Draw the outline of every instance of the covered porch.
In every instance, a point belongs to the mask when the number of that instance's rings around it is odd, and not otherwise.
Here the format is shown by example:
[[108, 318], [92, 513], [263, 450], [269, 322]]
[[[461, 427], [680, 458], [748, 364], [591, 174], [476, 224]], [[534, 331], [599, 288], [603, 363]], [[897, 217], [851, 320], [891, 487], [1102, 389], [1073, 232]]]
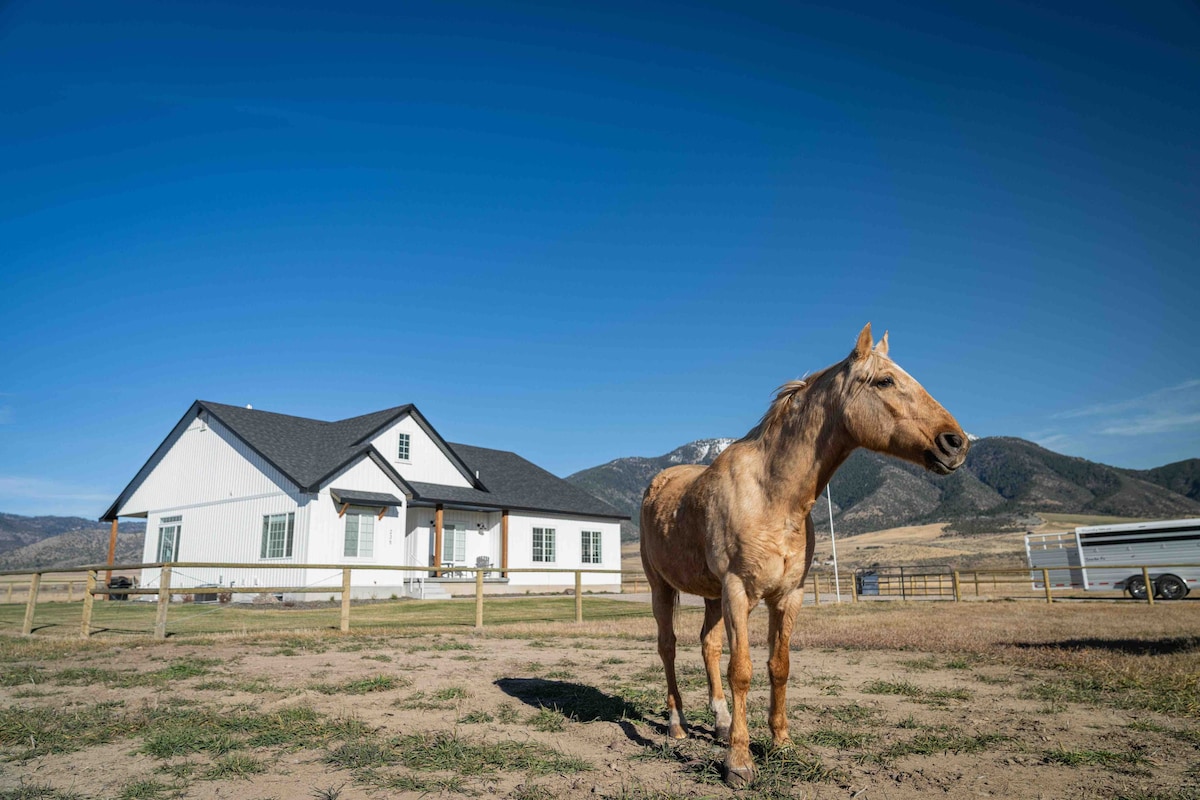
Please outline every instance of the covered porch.
[[483, 569], [484, 591], [488, 593], [502, 592], [507, 588], [509, 510], [465, 504], [439, 503], [423, 503], [419, 500], [408, 504], [408, 563], [415, 565], [426, 564], [431, 568], [426, 573], [410, 573], [412, 581], [419, 584], [420, 595], [426, 597], [475, 593], [477, 569]]

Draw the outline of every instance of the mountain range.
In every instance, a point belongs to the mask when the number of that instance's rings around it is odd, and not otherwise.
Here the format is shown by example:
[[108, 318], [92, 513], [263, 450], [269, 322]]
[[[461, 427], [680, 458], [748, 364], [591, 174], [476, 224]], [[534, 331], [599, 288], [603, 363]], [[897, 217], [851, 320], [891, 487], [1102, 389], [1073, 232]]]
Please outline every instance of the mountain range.
[[[854, 451], [830, 481], [835, 530], [840, 534], [853, 534], [901, 526], [940, 522], [961, 533], [1015, 530], [1038, 524], [1037, 512], [1079, 513], [1139, 518], [1200, 517], [1200, 459], [1192, 459], [1149, 470], [1122, 469], [1059, 454], [1028, 441], [1010, 437], [989, 437], [974, 441], [965, 465], [950, 476], [938, 477], [916, 466], [864, 450]], [[623, 528], [623, 540], [636, 539], [642, 491], [659, 470], [680, 463], [708, 464], [731, 443], [732, 439], [702, 439], [682, 446], [662, 456], [621, 458], [573, 474], [565, 478], [633, 517]], [[829, 510], [823, 496], [812, 512], [818, 530], [829, 531]]]
[[[974, 440], [965, 465], [950, 476], [938, 477], [916, 466], [863, 450], [854, 451], [830, 481], [835, 530], [841, 535], [936, 522], [963, 534], [1017, 530], [1039, 524], [1038, 512], [1056, 512], [1138, 518], [1200, 517], [1200, 459], [1191, 459], [1148, 470], [1123, 469], [1057, 453], [1020, 438], [993, 437]], [[52, 568], [105, 561], [110, 527], [81, 517], [30, 517], [0, 513], [0, 569]], [[675, 464], [709, 464], [735, 440], [722, 438], [692, 441], [658, 457], [624, 457], [575, 473], [565, 478], [633, 518], [622, 526], [622, 540], [636, 540], [642, 492], [656, 473]], [[117, 563], [141, 560], [145, 526], [141, 522], [122, 522], [118, 532]], [[818, 531], [829, 531], [829, 511], [823, 495], [812, 512]]]
[[[28, 516], [0, 513], [0, 569], [38, 569], [106, 562], [111, 529], [109, 525], [78, 517], [48, 516]], [[139, 522], [121, 522], [118, 527], [116, 562], [132, 563], [141, 562], [145, 525]]]

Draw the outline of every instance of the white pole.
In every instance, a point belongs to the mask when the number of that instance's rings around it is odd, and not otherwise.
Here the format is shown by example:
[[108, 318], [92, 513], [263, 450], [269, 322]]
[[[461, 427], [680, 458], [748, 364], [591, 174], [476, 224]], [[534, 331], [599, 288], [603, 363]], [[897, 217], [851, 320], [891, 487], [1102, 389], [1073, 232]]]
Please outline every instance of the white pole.
[[838, 563], [836, 545], [836, 538], [834, 534], [831, 493], [827, 483], [827, 499], [829, 515], [835, 574], [835, 587], [837, 603], [841, 603], [840, 588], [840, 577], [838, 573]]

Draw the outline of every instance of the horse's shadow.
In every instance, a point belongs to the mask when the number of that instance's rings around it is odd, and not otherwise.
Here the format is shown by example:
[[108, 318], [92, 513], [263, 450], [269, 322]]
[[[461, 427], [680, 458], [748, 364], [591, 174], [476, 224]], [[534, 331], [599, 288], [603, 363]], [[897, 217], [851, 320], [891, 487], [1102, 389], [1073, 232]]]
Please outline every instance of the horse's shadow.
[[618, 724], [630, 740], [641, 746], [653, 746], [653, 742], [640, 734], [634, 723], [644, 722], [660, 734], [665, 734], [666, 726], [661, 723], [648, 719], [635, 707], [620, 697], [605, 693], [591, 686], [572, 682], [531, 678], [500, 678], [494, 684], [508, 695], [536, 709], [548, 709], [561, 714], [566, 718], [582, 722], [606, 721]]
[[1158, 639], [1145, 639], [1091, 637], [1052, 642], [1018, 642], [1014, 644], [1019, 649], [1038, 650], [1062, 650], [1079, 651], [1093, 649], [1131, 655], [1141, 655], [1156, 656], [1186, 653], [1200, 650], [1200, 637], [1185, 636], [1183, 637], [1166, 637]]

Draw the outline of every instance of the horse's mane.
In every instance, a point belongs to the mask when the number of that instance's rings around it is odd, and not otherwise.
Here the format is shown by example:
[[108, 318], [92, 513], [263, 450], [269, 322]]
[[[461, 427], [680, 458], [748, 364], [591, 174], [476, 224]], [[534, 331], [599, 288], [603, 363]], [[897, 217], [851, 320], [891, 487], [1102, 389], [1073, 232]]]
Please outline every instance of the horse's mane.
[[775, 398], [755, 427], [750, 430], [741, 440], [745, 441], [760, 440], [767, 433], [778, 429], [793, 409], [802, 403], [808, 392], [828, 374], [842, 365], [836, 364], [803, 378], [789, 381], [777, 388]]

